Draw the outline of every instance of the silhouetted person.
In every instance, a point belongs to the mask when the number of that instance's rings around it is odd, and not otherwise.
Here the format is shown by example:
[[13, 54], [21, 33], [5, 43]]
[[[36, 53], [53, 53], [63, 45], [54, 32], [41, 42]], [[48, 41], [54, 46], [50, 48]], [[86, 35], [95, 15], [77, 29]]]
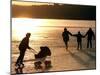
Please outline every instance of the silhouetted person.
[[16, 66], [21, 64], [25, 65], [23, 64], [23, 60], [26, 50], [27, 49], [31, 49], [33, 48], [29, 47], [29, 39], [31, 34], [29, 32], [28, 34], [27, 32], [26, 37], [23, 38], [19, 46], [20, 55], [19, 56], [16, 63]]
[[65, 28], [64, 27], [64, 32], [62, 34], [63, 40], [65, 44], [67, 49], [68, 49], [68, 47], [69, 35], [73, 35]]
[[80, 49], [82, 49], [82, 38], [84, 37], [80, 32], [80, 30], [78, 33], [73, 35], [73, 36], [77, 37], [77, 47], [78, 51]]
[[90, 27], [89, 30], [86, 32], [85, 36], [87, 36], [87, 48], [89, 48], [89, 44], [90, 44], [90, 48], [92, 48], [92, 39], [95, 39], [95, 36], [93, 31]]

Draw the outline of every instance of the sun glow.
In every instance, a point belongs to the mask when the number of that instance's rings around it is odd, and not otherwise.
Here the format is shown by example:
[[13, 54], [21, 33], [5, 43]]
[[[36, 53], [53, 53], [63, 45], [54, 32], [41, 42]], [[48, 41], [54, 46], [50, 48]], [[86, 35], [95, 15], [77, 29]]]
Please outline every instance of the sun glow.
[[24, 1], [26, 2], [22, 1], [12, 1], [12, 5], [16, 5], [23, 6], [30, 6], [35, 5], [36, 6], [45, 5], [49, 5], [51, 3], [45, 3], [33, 2], [29, 1], [31, 2]]
[[12, 39], [17, 40], [18, 40], [24, 37], [27, 32], [31, 32], [29, 33], [33, 32], [37, 32], [42, 31], [37, 28], [42, 25], [43, 25], [43, 20], [39, 19], [33, 19], [19, 18], [12, 18], [12, 37], [13, 35]]

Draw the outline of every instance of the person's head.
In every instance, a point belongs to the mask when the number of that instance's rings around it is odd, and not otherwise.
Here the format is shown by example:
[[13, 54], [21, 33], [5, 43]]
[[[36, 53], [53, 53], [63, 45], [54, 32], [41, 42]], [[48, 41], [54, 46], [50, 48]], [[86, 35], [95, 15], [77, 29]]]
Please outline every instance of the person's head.
[[31, 35], [31, 33], [27, 33], [26, 36], [27, 37], [29, 38]]
[[65, 26], [64, 31], [67, 31], [67, 28]]
[[90, 32], [92, 29], [93, 28], [89, 28]]
[[80, 34], [80, 31], [78, 31], [78, 34]]

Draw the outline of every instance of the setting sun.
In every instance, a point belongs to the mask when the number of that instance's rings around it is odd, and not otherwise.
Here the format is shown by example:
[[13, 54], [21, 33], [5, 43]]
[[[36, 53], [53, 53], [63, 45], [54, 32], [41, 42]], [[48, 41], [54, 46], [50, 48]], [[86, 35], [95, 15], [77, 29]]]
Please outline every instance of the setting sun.
[[43, 24], [43, 20], [39, 19], [33, 19], [19, 18], [12, 18], [12, 30], [14, 38], [13, 36], [14, 39], [19, 39], [23, 37], [23, 35], [24, 37], [26, 33], [29, 32], [38, 32], [41, 30], [36, 29]]

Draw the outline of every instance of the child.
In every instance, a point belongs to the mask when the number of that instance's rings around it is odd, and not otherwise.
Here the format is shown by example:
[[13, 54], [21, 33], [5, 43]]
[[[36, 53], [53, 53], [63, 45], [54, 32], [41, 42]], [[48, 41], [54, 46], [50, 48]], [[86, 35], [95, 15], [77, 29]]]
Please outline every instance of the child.
[[77, 37], [77, 47], [78, 51], [80, 49], [82, 49], [82, 38], [84, 37], [80, 32], [79, 30], [78, 33], [79, 34], [76, 34], [72, 35]]

